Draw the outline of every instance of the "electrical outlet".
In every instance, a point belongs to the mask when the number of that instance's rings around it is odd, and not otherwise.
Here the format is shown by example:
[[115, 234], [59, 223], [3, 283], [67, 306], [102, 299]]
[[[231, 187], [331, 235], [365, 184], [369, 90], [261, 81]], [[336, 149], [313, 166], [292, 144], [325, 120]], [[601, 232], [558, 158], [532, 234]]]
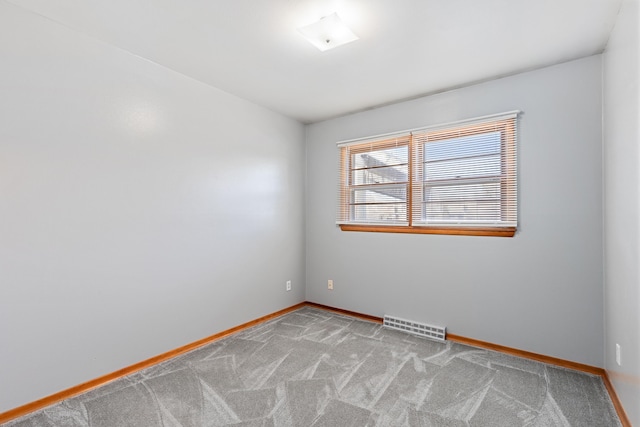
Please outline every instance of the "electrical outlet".
[[333, 280], [329, 279], [328, 282], [328, 290], [333, 290]]
[[291, 291], [292, 287], [291, 280], [288, 280], [286, 283], [286, 291]]
[[616, 362], [618, 366], [621, 366], [621, 348], [619, 344], [617, 343], [616, 342], [615, 352]]

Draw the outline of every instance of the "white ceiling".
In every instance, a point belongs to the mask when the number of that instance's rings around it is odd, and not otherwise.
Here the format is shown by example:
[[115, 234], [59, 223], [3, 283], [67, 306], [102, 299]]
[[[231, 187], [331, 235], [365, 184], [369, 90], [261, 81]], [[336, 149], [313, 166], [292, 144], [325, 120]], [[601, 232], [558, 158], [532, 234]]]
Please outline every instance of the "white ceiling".
[[[602, 52], [615, 21], [622, 0], [108, 0], [7, 0], [67, 26], [213, 86], [307, 123], [485, 80], [566, 61]], [[297, 33], [296, 28], [335, 11], [361, 39], [356, 42], [321, 53]]]

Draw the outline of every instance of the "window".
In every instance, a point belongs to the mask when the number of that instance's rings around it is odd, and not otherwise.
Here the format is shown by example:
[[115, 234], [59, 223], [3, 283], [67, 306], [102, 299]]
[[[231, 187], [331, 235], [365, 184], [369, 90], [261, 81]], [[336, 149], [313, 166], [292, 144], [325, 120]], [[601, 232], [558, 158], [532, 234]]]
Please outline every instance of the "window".
[[434, 127], [377, 138], [339, 143], [340, 157], [340, 172], [337, 222], [344, 231], [369, 231], [415, 233], [513, 236], [517, 226], [517, 213], [516, 128], [517, 112], [438, 127]]

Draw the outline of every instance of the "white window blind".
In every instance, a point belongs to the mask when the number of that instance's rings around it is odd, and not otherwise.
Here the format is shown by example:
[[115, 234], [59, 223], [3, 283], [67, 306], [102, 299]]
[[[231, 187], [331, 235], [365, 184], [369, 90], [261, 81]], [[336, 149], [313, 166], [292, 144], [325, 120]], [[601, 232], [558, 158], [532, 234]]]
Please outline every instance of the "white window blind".
[[406, 134], [386, 139], [342, 146], [340, 153], [340, 187], [338, 193], [338, 223], [408, 225], [409, 163], [409, 149], [410, 135]]
[[340, 152], [340, 173], [337, 224], [423, 227], [517, 227], [517, 112], [513, 112], [436, 127], [425, 128], [388, 136], [338, 144]]
[[449, 225], [517, 227], [517, 196], [516, 115], [479, 123], [413, 133], [412, 173], [412, 226], [445, 226]]

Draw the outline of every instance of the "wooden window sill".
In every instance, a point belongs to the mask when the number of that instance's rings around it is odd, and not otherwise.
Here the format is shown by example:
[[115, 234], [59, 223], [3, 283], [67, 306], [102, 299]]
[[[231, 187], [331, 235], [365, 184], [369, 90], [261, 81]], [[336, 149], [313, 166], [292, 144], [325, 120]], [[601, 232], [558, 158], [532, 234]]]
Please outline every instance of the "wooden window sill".
[[340, 230], [345, 231], [372, 232], [395, 233], [422, 234], [460, 235], [475, 236], [512, 237], [513, 237], [516, 231], [516, 227], [424, 227], [402, 226], [378, 226], [364, 225], [340, 224]]

